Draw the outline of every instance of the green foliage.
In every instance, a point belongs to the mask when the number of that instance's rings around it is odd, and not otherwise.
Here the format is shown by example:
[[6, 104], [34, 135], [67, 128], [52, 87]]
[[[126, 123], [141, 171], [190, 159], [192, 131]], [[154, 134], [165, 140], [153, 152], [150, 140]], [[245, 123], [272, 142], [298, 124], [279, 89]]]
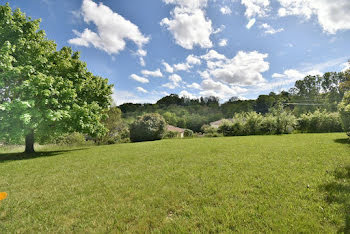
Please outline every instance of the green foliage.
[[166, 122], [162, 116], [158, 114], [144, 114], [144, 115], [137, 118], [130, 126], [130, 140], [134, 142], [147, 141], [158, 140], [162, 139], [163, 136], [166, 130]]
[[239, 113], [234, 115], [232, 122], [228, 121], [224, 121], [219, 127], [218, 132], [223, 134], [225, 136], [243, 136], [248, 135], [271, 134], [282, 134], [291, 133], [294, 128], [296, 124], [296, 118], [288, 111], [283, 108], [282, 104], [277, 104], [275, 108], [270, 109], [270, 113], [264, 116], [261, 114], [255, 112]]
[[207, 134], [211, 134], [216, 133], [218, 129], [206, 124], [201, 127], [201, 132]]
[[166, 131], [163, 137], [165, 139], [177, 138], [179, 135], [179, 133], [174, 131]]
[[350, 132], [350, 91], [348, 91], [344, 96], [343, 100], [342, 101], [338, 106], [340, 115], [344, 129], [345, 131]]
[[109, 144], [122, 143], [129, 142], [129, 137], [130, 135], [128, 125], [122, 118], [122, 114], [120, 109], [116, 107], [111, 107], [108, 111], [107, 113], [108, 117], [102, 122], [108, 131], [103, 135], [96, 140], [98, 144]]
[[44, 31], [40, 30], [39, 20], [30, 20], [18, 9], [14, 11], [8, 5], [0, 6], [0, 126], [0, 139], [9, 142], [18, 142], [23, 141], [24, 136], [34, 131], [38, 138], [55, 135], [56, 136], [68, 132], [79, 132], [97, 136], [104, 133], [105, 129], [102, 122], [104, 110], [110, 105], [110, 96], [112, 92], [112, 86], [108, 84], [108, 80], [94, 75], [87, 71], [86, 64], [79, 59], [79, 53], [73, 52], [71, 48], [64, 47], [58, 52], [54, 42], [47, 39]]
[[318, 133], [335, 132], [339, 132], [343, 131], [340, 117], [338, 113], [330, 113], [326, 111], [321, 111], [317, 110], [314, 112], [301, 115], [298, 119], [298, 128], [301, 132]]
[[74, 133], [64, 134], [59, 136], [55, 139], [54, 139], [53, 143], [59, 145], [66, 145], [75, 146], [84, 145], [88, 144], [88, 143], [85, 138], [84, 134], [75, 132]]
[[185, 129], [184, 133], [184, 137], [190, 138], [193, 137], [194, 133], [193, 131], [189, 129]]
[[276, 134], [282, 134], [291, 133], [294, 129], [296, 126], [297, 122], [296, 118], [289, 110], [284, 108], [282, 103], [277, 103], [274, 107], [269, 110], [272, 116], [275, 117], [276, 128]]

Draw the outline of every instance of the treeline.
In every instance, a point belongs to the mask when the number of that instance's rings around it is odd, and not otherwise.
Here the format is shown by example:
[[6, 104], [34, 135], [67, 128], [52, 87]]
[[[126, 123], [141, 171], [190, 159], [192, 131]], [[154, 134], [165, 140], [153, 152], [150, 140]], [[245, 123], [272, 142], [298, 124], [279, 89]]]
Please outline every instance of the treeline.
[[272, 92], [267, 95], [260, 95], [256, 100], [240, 100], [236, 97], [232, 97], [226, 102], [222, 104], [219, 103], [219, 98], [215, 97], [202, 97], [198, 99], [192, 99], [174, 94], [161, 98], [156, 104], [138, 104], [126, 103], [118, 107], [123, 112], [123, 119], [130, 123], [136, 119], [136, 117], [146, 113], [158, 113], [164, 117], [167, 123], [178, 127], [191, 129], [196, 132], [200, 132], [202, 126], [211, 122], [222, 119], [232, 118], [235, 114], [240, 113], [255, 112], [264, 115], [268, 113], [271, 108], [275, 107], [278, 103], [282, 103], [284, 108], [290, 111], [294, 116], [299, 117], [304, 114], [318, 110], [330, 112], [336, 112], [338, 105], [343, 98], [346, 91], [349, 90], [349, 77], [347, 73], [343, 72], [329, 72], [321, 76], [308, 76], [301, 80], [296, 81], [294, 87], [287, 91], [283, 91], [278, 94]]
[[[105, 113], [107, 117], [102, 124], [109, 130], [106, 134], [97, 138], [90, 138], [98, 144], [110, 144], [127, 142], [131, 141], [135, 142], [140, 141], [179, 137], [178, 133], [165, 130], [167, 124], [187, 129], [184, 133], [185, 137], [200, 136], [216, 137], [221, 136], [270, 135], [274, 134], [303, 133], [316, 133], [350, 131], [350, 70], [346, 72], [334, 73], [327, 73], [322, 76], [308, 76], [301, 80], [296, 81], [295, 86], [287, 92], [283, 91], [278, 94], [261, 95], [255, 100], [240, 100], [234, 97], [221, 105], [216, 97], [204, 97], [197, 99], [192, 99], [172, 94], [161, 99], [155, 104], [124, 104], [118, 107], [112, 107]], [[81, 135], [68, 135], [56, 143], [77, 142], [82, 140]], [[211, 126], [210, 122], [221, 120], [219, 125]]]

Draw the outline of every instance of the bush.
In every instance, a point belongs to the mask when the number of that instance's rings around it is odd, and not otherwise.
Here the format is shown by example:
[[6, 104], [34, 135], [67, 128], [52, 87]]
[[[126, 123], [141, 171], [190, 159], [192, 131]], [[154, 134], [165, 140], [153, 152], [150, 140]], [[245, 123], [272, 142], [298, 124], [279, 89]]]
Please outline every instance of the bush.
[[184, 137], [193, 137], [194, 132], [193, 131], [189, 129], [185, 129], [184, 133]]
[[277, 103], [275, 107], [271, 108], [270, 111], [273, 117], [275, 118], [276, 124], [275, 134], [285, 134], [292, 133], [292, 132], [295, 128], [297, 124], [297, 121], [295, 116], [289, 111], [284, 109], [283, 104], [281, 103]]
[[223, 121], [223, 122], [219, 127], [218, 132], [223, 134], [225, 136], [241, 136], [246, 135], [244, 123], [241, 119], [237, 117], [241, 114], [236, 114], [235, 117], [234, 122], [232, 123], [228, 121]]
[[84, 145], [88, 143], [85, 138], [84, 134], [75, 132], [74, 133], [66, 134], [59, 136], [53, 140], [54, 145], [55, 144], [62, 145]]
[[163, 136], [166, 130], [166, 123], [164, 119], [161, 115], [157, 114], [144, 114], [143, 116], [139, 116], [130, 126], [130, 140], [134, 142], [136, 142], [158, 140], [162, 139]]
[[232, 123], [228, 121], [223, 122], [219, 127], [218, 132], [223, 134], [225, 136], [242, 136], [246, 135], [269, 134], [284, 134], [292, 132], [296, 124], [296, 118], [289, 112], [283, 109], [283, 106], [277, 106], [277, 108], [271, 110], [272, 113], [268, 114], [265, 116], [254, 112], [240, 113], [234, 115]]
[[338, 107], [343, 127], [346, 132], [350, 132], [350, 91], [348, 91], [344, 96], [344, 97], [342, 101], [339, 105]]
[[330, 112], [316, 110], [315, 112], [301, 115], [299, 119], [298, 120], [298, 128], [301, 132], [314, 133], [336, 132], [340, 132], [343, 130], [342, 127], [341, 119], [338, 113], [328, 113]]
[[206, 134], [210, 134], [217, 133], [218, 129], [206, 124], [207, 125], [203, 125], [201, 128], [201, 132]]
[[163, 137], [163, 138], [168, 139], [173, 138], [177, 138], [179, 134], [178, 132], [172, 131], [166, 131]]

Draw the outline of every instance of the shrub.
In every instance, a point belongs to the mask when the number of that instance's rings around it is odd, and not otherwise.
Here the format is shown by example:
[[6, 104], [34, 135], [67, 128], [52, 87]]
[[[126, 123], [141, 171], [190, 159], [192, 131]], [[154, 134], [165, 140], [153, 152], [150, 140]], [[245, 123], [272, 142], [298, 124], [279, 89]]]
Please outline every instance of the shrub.
[[201, 128], [201, 132], [207, 134], [212, 134], [217, 132], [218, 130], [218, 129], [206, 124], [207, 125], [203, 125]]
[[284, 134], [293, 133], [291, 132], [295, 129], [297, 122], [296, 117], [289, 111], [285, 109], [284, 108], [282, 103], [278, 103], [275, 107], [271, 108], [270, 111], [273, 116], [276, 120], [276, 129], [275, 134]]
[[244, 123], [241, 119], [237, 117], [241, 114], [236, 114], [235, 117], [234, 122], [232, 123], [228, 121], [223, 121], [223, 122], [219, 127], [218, 132], [223, 134], [225, 136], [241, 136], [246, 135]]
[[232, 123], [228, 121], [223, 122], [218, 131], [225, 136], [242, 136], [246, 135], [269, 134], [284, 134], [292, 132], [296, 124], [296, 118], [289, 112], [283, 109], [283, 106], [279, 106], [278, 109], [271, 109], [272, 113], [266, 115], [266, 116], [253, 112], [243, 113], [239, 113], [234, 115]]
[[262, 120], [261, 125], [261, 129], [260, 129], [263, 134], [271, 135], [272, 134], [276, 134], [277, 130], [277, 118], [275, 117], [271, 114], [267, 114]]
[[172, 131], [166, 131], [163, 137], [164, 138], [168, 139], [173, 138], [177, 138], [179, 134], [178, 132]]
[[338, 113], [328, 113], [330, 112], [316, 110], [315, 112], [301, 115], [299, 119], [298, 120], [298, 129], [302, 132], [314, 133], [335, 132], [341, 132], [342, 128], [341, 119]]
[[193, 131], [189, 129], [185, 129], [184, 133], [184, 137], [193, 137], [194, 132]]
[[134, 142], [147, 141], [158, 140], [162, 139], [163, 136], [166, 130], [166, 123], [164, 119], [161, 115], [157, 114], [144, 114], [143, 116], [139, 116], [130, 126], [130, 140]]
[[350, 132], [350, 91], [348, 91], [344, 96], [342, 101], [339, 105], [338, 107], [343, 127], [346, 132]]
[[84, 135], [81, 133], [74, 132], [74, 133], [65, 134], [60, 136], [56, 137], [53, 141], [54, 144], [63, 145], [83, 145], [87, 144], [87, 142]]
[[262, 115], [255, 112], [249, 112], [242, 115], [244, 116], [242, 121], [246, 122], [244, 124], [244, 130], [247, 135], [255, 135], [263, 133], [261, 131], [261, 129], [263, 120], [263, 116]]

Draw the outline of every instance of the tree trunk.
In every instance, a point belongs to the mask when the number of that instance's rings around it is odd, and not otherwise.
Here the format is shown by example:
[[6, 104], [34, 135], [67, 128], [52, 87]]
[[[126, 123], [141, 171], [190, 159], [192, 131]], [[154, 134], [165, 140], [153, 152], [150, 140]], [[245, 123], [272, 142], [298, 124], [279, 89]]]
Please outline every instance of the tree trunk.
[[26, 135], [25, 140], [25, 153], [32, 153], [36, 152], [34, 150], [34, 130], [32, 130]]

